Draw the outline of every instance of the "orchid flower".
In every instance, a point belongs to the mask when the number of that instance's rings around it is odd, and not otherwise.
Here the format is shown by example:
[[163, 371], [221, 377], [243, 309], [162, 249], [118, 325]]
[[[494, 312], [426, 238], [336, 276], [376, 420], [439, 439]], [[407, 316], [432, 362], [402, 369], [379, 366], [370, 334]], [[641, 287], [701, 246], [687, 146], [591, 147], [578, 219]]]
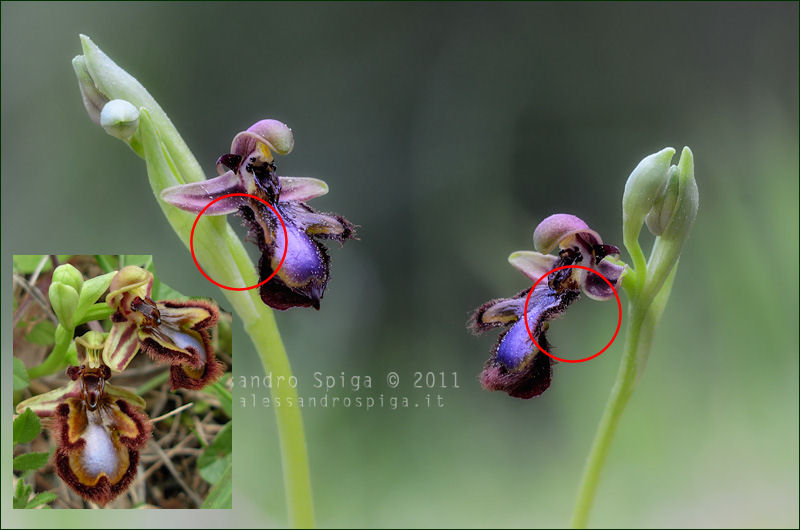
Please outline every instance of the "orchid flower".
[[142, 398], [127, 390], [107, 383], [112, 371], [101, 360], [105, 339], [102, 333], [91, 331], [74, 340], [80, 365], [68, 368], [67, 373], [71, 380], [65, 386], [31, 398], [18, 404], [16, 410], [19, 414], [29, 408], [41, 418], [48, 418], [57, 446], [54, 456], [54, 465], [58, 474], [66, 484], [85, 499], [104, 505], [126, 490], [136, 475], [140, 450], [150, 437], [151, 424], [143, 409], [145, 403]]
[[202, 300], [164, 300], [155, 302], [150, 298], [153, 282], [153, 274], [139, 267], [129, 266], [121, 269], [112, 280], [106, 302], [115, 312], [111, 318], [113, 324], [102, 354], [105, 364], [116, 372], [122, 372], [140, 349], [146, 351], [153, 360], [170, 363], [170, 381], [173, 388], [199, 389], [217, 380], [224, 370], [216, 359], [210, 342], [209, 329], [217, 323], [218, 309], [213, 302]]
[[[481, 384], [488, 390], [502, 390], [512, 396], [526, 399], [538, 396], [548, 388], [551, 383], [553, 359], [539, 350], [531, 339], [531, 334], [542, 348], [549, 349], [549, 344], [545, 335], [549, 321], [562, 315], [570, 304], [579, 298], [581, 290], [593, 300], [607, 300], [613, 296], [612, 290], [599, 276], [584, 269], [569, 268], [548, 275], [547, 282], [541, 281], [532, 293], [524, 316], [528, 288], [511, 298], [494, 299], [478, 307], [467, 325], [477, 334], [498, 327], [505, 328], [494, 347], [481, 375]], [[569, 214], [555, 214], [542, 221], [535, 230], [533, 238], [536, 251], [519, 251], [509, 255], [509, 263], [535, 282], [552, 270], [565, 265], [580, 265], [600, 272], [615, 286], [625, 268], [611, 260], [620, 253], [617, 247], [603, 244], [601, 237], [579, 218]], [[547, 254], [557, 248], [559, 256]]]
[[[305, 201], [327, 194], [329, 188], [324, 181], [312, 178], [276, 176], [273, 152], [283, 155], [291, 152], [294, 142], [291, 129], [279, 121], [267, 119], [256, 123], [248, 129], [236, 135], [231, 146], [231, 153], [223, 155], [217, 162], [218, 176], [209, 180], [174, 186], [163, 190], [161, 196], [167, 203], [187, 211], [198, 213], [214, 199], [233, 193], [246, 193], [263, 199], [275, 208], [281, 219], [277, 218], [274, 212], [259, 201], [243, 196], [228, 197], [213, 204], [205, 212], [210, 215], [240, 214], [262, 254], [258, 266], [259, 277], [262, 281], [277, 271], [272, 280], [260, 286], [260, 295], [264, 303], [275, 309], [284, 310], [293, 307], [313, 307], [318, 310], [330, 276], [330, 258], [320, 239], [331, 239], [341, 243], [354, 237], [354, 225], [339, 215], [315, 212]], [[284, 250], [287, 257], [280, 266]], [[281, 225], [281, 220], [286, 229], [286, 238]]]

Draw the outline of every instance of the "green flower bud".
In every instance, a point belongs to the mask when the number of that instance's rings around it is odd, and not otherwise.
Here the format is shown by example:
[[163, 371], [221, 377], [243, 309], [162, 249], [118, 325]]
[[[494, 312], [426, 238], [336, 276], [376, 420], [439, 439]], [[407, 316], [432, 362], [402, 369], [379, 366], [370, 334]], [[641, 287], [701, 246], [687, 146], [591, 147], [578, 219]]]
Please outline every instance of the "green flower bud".
[[[648, 277], [642, 293], [643, 297], [655, 297], [661, 289], [666, 279], [678, 261], [681, 251], [696, 217], [699, 204], [698, 190], [694, 175], [693, 155], [689, 147], [684, 147], [680, 160], [674, 172], [674, 184], [671, 176], [668, 190], [658, 213], [660, 219], [657, 226], [664, 229], [656, 239], [648, 264]], [[672, 191], [676, 184], [678, 189]], [[671, 207], [669, 205], [675, 197]]]
[[104, 106], [109, 100], [106, 96], [101, 93], [95, 84], [90, 73], [84, 56], [76, 56], [72, 62], [74, 71], [78, 80], [82, 98], [84, 105], [91, 120], [95, 123], [100, 124], [101, 111]]
[[641, 161], [631, 173], [626, 183], [623, 198], [623, 230], [626, 242], [636, 240], [647, 215], [661, 195], [667, 181], [670, 163], [675, 153], [674, 148], [668, 147], [646, 157]]
[[645, 220], [649, 230], [652, 234], [657, 236], [662, 234], [671, 219], [674, 212], [674, 208], [677, 202], [679, 185], [677, 171], [677, 166], [671, 165], [668, 171], [667, 182], [665, 187], [648, 214]]
[[137, 130], [139, 122], [139, 110], [132, 104], [126, 100], [118, 99], [114, 99], [105, 104], [102, 109], [100, 116], [100, 124], [106, 131], [110, 135], [125, 141], [129, 140]]
[[74, 315], [79, 299], [79, 295], [77, 290], [71, 286], [60, 282], [54, 282], [50, 284], [49, 292], [49, 296], [52, 307], [61, 325], [65, 328], [72, 329], [74, 326]]
[[664, 203], [669, 219], [665, 226], [661, 237], [682, 246], [695, 220], [699, 205], [699, 195], [694, 173], [693, 154], [689, 147], [684, 147], [676, 171], [677, 190], [674, 192], [675, 196], [673, 205], [669, 207], [667, 201]]
[[82, 274], [73, 266], [69, 264], [64, 264], [59, 266], [54, 270], [52, 278], [53, 283], [58, 282], [69, 286], [79, 293], [82, 287], [84, 279]]

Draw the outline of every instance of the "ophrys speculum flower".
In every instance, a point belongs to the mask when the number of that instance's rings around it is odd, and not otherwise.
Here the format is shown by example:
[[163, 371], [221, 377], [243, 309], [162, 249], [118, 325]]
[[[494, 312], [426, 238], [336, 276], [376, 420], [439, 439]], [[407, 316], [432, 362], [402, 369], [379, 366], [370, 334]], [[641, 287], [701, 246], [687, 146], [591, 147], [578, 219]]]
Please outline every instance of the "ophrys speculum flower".
[[[600, 277], [584, 269], [569, 268], [557, 271], [538, 284], [531, 294], [525, 315], [525, 302], [529, 288], [510, 298], [492, 300], [479, 307], [470, 319], [469, 326], [477, 334], [493, 328], [505, 328], [494, 347], [481, 375], [481, 384], [488, 390], [502, 390], [512, 396], [526, 399], [538, 396], [548, 388], [551, 383], [553, 359], [541, 351], [531, 340], [532, 335], [542, 348], [550, 349], [545, 333], [550, 321], [564, 314], [568, 306], [579, 298], [582, 289], [591, 299], [606, 300], [613, 296], [612, 290]], [[509, 262], [534, 282], [552, 270], [566, 265], [579, 265], [599, 271], [615, 286], [625, 268], [611, 259], [620, 253], [617, 247], [603, 244], [601, 237], [580, 219], [568, 214], [555, 214], [542, 221], [535, 230], [533, 238], [536, 251], [519, 251], [509, 255]], [[560, 249], [558, 255], [546, 254], [556, 249]]]
[[[289, 154], [294, 142], [291, 130], [280, 121], [268, 119], [257, 122], [247, 130], [236, 135], [232, 143], [231, 152], [220, 157], [217, 163], [219, 176], [209, 180], [172, 187], [164, 190], [161, 197], [167, 202], [186, 211], [199, 212], [214, 199], [233, 193], [246, 193], [263, 199], [276, 209], [286, 228], [286, 237], [275, 214], [258, 200], [239, 196], [225, 198], [213, 204], [206, 212], [211, 215], [240, 214], [262, 254], [258, 266], [260, 280], [264, 280], [277, 271], [274, 277], [260, 287], [260, 295], [265, 304], [276, 309], [283, 310], [298, 306], [319, 309], [330, 275], [330, 258], [321, 240], [332, 239], [341, 243], [354, 237], [354, 226], [340, 215], [317, 212], [305, 202], [327, 193], [328, 187], [324, 181], [311, 178], [277, 176], [273, 153]], [[279, 266], [285, 249], [287, 255], [281, 267]]]
[[218, 309], [213, 302], [202, 300], [170, 300], [154, 301], [150, 298], [153, 282], [153, 275], [140, 267], [128, 266], [120, 270], [111, 283], [106, 301], [115, 312], [111, 317], [113, 324], [103, 352], [103, 360], [114, 371], [123, 371], [141, 347], [153, 360], [170, 363], [170, 381], [173, 388], [199, 389], [217, 380], [224, 370], [215, 357], [208, 332], [218, 321]]
[[65, 386], [20, 402], [16, 408], [18, 414], [29, 408], [41, 418], [47, 418], [57, 444], [53, 460], [58, 475], [72, 489], [86, 499], [104, 505], [125, 491], [135, 477], [139, 458], [139, 451], [150, 437], [151, 425], [147, 415], [143, 412], [144, 400], [132, 392], [108, 383], [112, 372], [102, 361], [101, 355], [106, 340], [102, 333], [91, 331], [75, 340], [80, 366], [72, 366], [66, 371], [71, 380]]

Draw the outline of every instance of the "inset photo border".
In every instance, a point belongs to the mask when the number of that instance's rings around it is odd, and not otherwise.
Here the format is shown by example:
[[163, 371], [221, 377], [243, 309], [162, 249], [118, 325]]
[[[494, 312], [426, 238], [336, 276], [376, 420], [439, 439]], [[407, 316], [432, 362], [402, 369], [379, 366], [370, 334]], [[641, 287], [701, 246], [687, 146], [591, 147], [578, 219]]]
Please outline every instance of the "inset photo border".
[[13, 427], [14, 509], [147, 508], [232, 508], [232, 487], [231, 314], [221, 309], [213, 299], [191, 297], [159, 281], [150, 255], [14, 255], [13, 262], [13, 400], [15, 411]]

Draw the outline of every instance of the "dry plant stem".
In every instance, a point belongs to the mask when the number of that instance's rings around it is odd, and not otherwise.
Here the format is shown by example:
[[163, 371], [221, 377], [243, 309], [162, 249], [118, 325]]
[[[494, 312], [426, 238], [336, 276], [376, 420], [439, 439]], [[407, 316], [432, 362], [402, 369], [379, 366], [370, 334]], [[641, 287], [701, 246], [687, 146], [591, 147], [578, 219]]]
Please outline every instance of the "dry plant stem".
[[174, 466], [170, 459], [161, 447], [154, 443], [149, 444], [158, 455], [166, 468], [170, 472], [181, 487], [187, 494], [191, 498], [193, 503], [198, 507], [202, 506], [203, 501], [196, 492], [189, 487], [181, 477], [180, 474]]

